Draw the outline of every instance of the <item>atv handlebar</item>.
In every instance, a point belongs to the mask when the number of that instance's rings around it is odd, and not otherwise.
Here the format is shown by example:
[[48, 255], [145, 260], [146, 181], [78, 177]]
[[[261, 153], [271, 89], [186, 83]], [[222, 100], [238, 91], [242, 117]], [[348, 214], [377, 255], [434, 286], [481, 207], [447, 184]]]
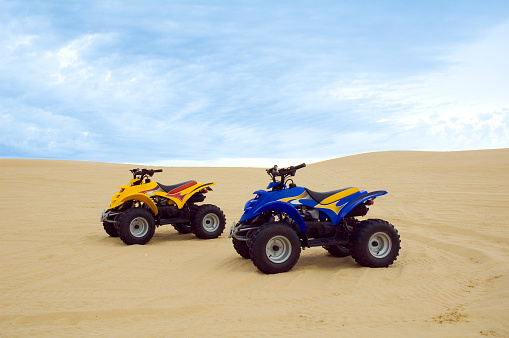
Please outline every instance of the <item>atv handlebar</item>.
[[304, 163], [301, 164], [294, 167], [292, 168], [296, 170], [299, 169], [306, 167], [306, 164]]
[[274, 165], [274, 167], [267, 169], [266, 170], [266, 171], [269, 175], [273, 177], [278, 176], [278, 172], [277, 165]]
[[274, 180], [276, 176], [283, 176], [281, 177], [288, 176], [294, 176], [296, 171], [297, 170], [306, 167], [306, 163], [302, 163], [302, 164], [295, 166], [291, 166], [287, 168], [284, 168], [278, 169], [277, 165], [271, 168], [267, 169], [266, 170], [269, 175], [270, 175]]
[[141, 169], [141, 170], [138, 168], [130, 170], [133, 174], [134, 178], [135, 177], [138, 175], [142, 176], [146, 175], [150, 176], [150, 177], [154, 175], [154, 173], [161, 172], [164, 170], [160, 169]]

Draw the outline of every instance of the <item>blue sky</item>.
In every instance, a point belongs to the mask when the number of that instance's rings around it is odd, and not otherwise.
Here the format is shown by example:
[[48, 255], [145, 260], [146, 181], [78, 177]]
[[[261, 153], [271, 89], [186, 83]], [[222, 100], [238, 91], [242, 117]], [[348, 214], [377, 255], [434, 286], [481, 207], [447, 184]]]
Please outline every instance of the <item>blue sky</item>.
[[365, 152], [389, 150], [458, 150], [509, 147], [509, 1], [138, 1], [0, 1], [0, 158], [37, 158], [168, 165], [266, 165], [311, 162]]

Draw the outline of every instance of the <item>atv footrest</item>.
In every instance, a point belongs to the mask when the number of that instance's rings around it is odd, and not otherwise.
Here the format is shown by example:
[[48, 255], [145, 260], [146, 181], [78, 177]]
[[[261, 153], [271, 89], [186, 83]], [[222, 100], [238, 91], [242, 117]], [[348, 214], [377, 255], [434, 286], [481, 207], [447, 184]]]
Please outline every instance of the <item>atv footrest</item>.
[[190, 222], [190, 219], [188, 218], [163, 218], [165, 219], [160, 219], [160, 224], [162, 225], [169, 224], [186, 223]]
[[309, 247], [323, 246], [336, 245], [346, 246], [348, 243], [348, 239], [344, 240], [346, 239], [341, 240], [336, 238], [337, 237], [329, 237], [327, 238], [319, 238], [308, 240], [307, 245]]

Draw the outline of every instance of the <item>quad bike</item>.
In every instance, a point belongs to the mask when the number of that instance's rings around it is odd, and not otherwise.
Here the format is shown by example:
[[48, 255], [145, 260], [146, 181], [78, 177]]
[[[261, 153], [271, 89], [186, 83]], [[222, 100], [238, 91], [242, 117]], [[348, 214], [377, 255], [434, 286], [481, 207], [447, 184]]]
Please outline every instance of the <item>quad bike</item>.
[[245, 203], [244, 212], [239, 222], [231, 227], [229, 235], [238, 254], [247, 259], [251, 259], [255, 266], [264, 273], [271, 274], [289, 271], [297, 263], [302, 248], [322, 246], [333, 256], [344, 257], [351, 255], [359, 265], [369, 267], [387, 267], [395, 261], [399, 253], [400, 239], [398, 232], [389, 222], [378, 219], [369, 219], [360, 221], [356, 217], [366, 216], [369, 206], [374, 204], [374, 198], [387, 194], [383, 190], [370, 192], [351, 187], [327, 192], [316, 192], [306, 188], [297, 186], [290, 177], [295, 175], [297, 170], [307, 165], [301, 165], [278, 169], [277, 165], [266, 170], [272, 180], [266, 190], [255, 191], [256, 197]]
[[208, 204], [198, 205], [194, 203], [203, 202], [207, 193], [215, 183], [198, 183], [194, 181], [188, 181], [172, 185], [164, 185], [150, 180], [154, 173], [162, 172], [162, 169], [131, 169], [134, 178], [130, 180], [129, 185], [123, 185], [119, 187], [120, 191], [114, 194], [109, 208], [102, 213], [101, 218], [105, 232], [112, 237], [120, 237], [125, 244], [146, 244], [153, 237], [156, 227], [166, 224], [172, 224], [177, 231], [184, 234], [193, 232], [198, 238], [210, 239], [219, 237], [225, 228], [225, 216], [218, 206]]

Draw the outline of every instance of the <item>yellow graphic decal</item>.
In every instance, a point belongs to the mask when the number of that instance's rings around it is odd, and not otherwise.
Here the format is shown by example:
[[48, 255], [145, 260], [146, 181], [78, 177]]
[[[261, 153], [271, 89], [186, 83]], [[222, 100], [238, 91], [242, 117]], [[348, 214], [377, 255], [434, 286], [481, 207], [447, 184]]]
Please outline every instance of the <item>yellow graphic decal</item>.
[[335, 214], [338, 214], [341, 209], [346, 203], [342, 205], [338, 206], [337, 207], [336, 202], [334, 202], [327, 205], [319, 204], [314, 207], [317, 209], [328, 209], [334, 211]]
[[281, 199], [280, 199], [277, 201], [287, 202], [291, 200], [303, 198], [307, 197], [308, 195], [306, 191], [304, 191], [301, 195], [297, 196], [289, 197]]
[[335, 214], [339, 214], [340, 210], [347, 204], [346, 202], [341, 205], [337, 205], [338, 202], [342, 199], [358, 192], [359, 192], [359, 189], [355, 188], [350, 188], [345, 190], [344, 190], [326, 198], [316, 205], [315, 208], [320, 209], [327, 209], [332, 210]]
[[326, 198], [320, 202], [321, 205], [325, 205], [330, 204], [330, 203], [339, 201], [341, 199], [351, 195], [360, 191], [356, 188], [350, 188], [345, 190], [344, 190]]

